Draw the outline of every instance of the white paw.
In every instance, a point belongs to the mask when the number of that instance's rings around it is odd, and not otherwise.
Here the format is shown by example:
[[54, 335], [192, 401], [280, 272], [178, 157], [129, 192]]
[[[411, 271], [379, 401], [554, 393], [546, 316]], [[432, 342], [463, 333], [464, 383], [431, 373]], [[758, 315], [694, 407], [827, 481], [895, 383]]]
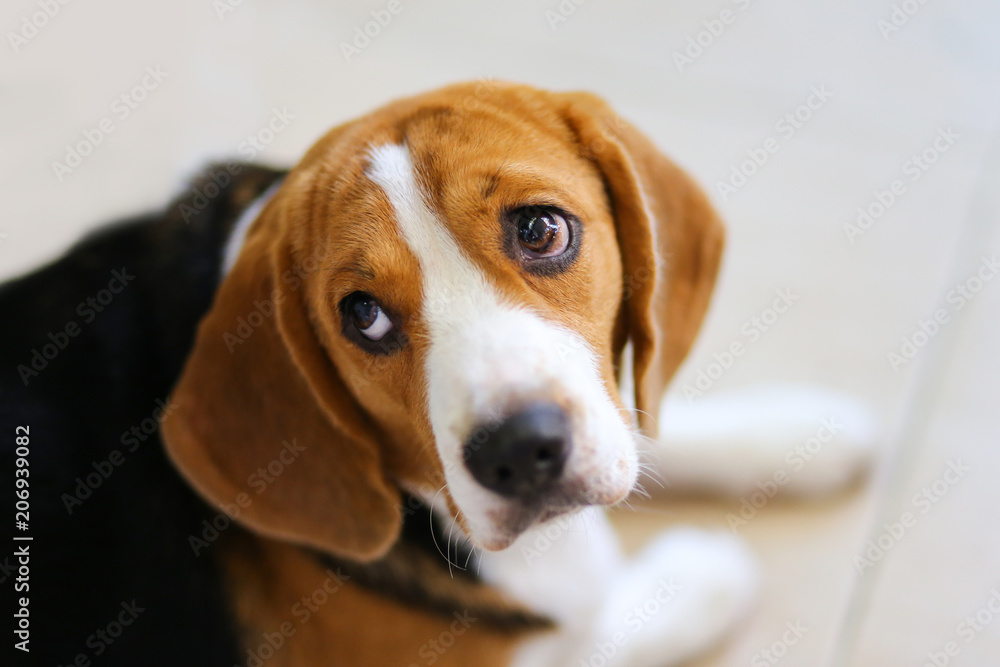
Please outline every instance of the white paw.
[[774, 384], [757, 386], [699, 398], [689, 403], [681, 399], [664, 401], [659, 420], [659, 446], [650, 455], [650, 461], [668, 489], [712, 491], [737, 496], [762, 490], [761, 484], [782, 495], [817, 495], [841, 488], [870, 465], [877, 431], [871, 410], [851, 396], [813, 385]]
[[758, 576], [755, 562], [741, 539], [727, 533], [680, 528], [659, 536], [639, 554], [613, 582], [609, 597], [598, 618], [593, 641], [588, 644], [581, 660], [573, 665], [631, 667], [664, 667], [692, 657], [715, 644], [748, 612], [756, 593]]

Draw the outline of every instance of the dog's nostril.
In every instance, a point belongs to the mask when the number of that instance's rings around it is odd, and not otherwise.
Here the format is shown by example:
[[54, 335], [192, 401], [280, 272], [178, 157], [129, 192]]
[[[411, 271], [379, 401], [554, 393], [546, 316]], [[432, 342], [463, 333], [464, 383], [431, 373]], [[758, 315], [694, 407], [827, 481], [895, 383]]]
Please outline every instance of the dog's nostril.
[[485, 487], [507, 497], [529, 497], [543, 492], [561, 476], [570, 449], [568, 421], [562, 409], [552, 404], [536, 404], [521, 412], [508, 417], [495, 430], [481, 429], [479, 433], [490, 432], [486, 440], [470, 441], [463, 452], [466, 465], [476, 480]]

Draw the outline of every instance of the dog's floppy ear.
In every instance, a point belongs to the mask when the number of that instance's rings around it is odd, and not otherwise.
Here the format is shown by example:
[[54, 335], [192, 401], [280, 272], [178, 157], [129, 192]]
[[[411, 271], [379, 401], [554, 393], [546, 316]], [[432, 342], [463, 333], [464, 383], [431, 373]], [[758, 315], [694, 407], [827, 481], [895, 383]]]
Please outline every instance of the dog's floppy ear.
[[162, 433], [170, 457], [192, 486], [219, 508], [238, 508], [238, 521], [262, 534], [299, 543], [354, 560], [368, 560], [382, 556], [396, 539], [401, 523], [398, 492], [384, 474], [377, 445], [360, 409], [346, 388], [317, 336], [306, 304], [310, 274], [323, 266], [320, 257], [304, 257], [291, 246], [292, 238], [280, 190], [252, 227], [236, 263], [219, 288], [213, 306], [200, 324], [195, 344], [171, 397], [177, 406], [163, 424]]
[[600, 169], [612, 202], [624, 271], [624, 312], [628, 338], [632, 341], [635, 400], [641, 428], [655, 435], [655, 419], [665, 388], [690, 349], [709, 304], [724, 245], [724, 228], [706, 196], [688, 175], [661, 154], [647, 137], [616, 115], [601, 99], [586, 93], [561, 94], [564, 116], [577, 136], [583, 156], [593, 161]]

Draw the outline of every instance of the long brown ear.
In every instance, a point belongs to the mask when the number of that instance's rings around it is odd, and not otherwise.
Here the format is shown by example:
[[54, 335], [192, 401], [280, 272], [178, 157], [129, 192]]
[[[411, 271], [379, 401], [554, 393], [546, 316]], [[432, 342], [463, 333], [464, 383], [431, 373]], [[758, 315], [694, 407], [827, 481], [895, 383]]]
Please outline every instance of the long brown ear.
[[612, 111], [602, 100], [585, 92], [560, 95], [565, 105], [563, 113], [579, 139], [583, 155], [593, 161], [602, 173], [612, 200], [624, 270], [624, 306], [628, 335], [632, 343], [635, 398], [641, 428], [655, 436], [655, 419], [665, 388], [690, 349], [705, 314], [715, 282], [724, 243], [724, 228], [704, 192], [680, 169], [659, 152], [650, 140]]
[[396, 539], [400, 526], [399, 495], [383, 472], [377, 446], [358, 407], [320, 343], [304, 304], [308, 272], [323, 264], [318, 258], [299, 258], [293, 265], [280, 190], [253, 226], [239, 257], [218, 291], [213, 306], [200, 325], [194, 346], [171, 398], [178, 405], [162, 425], [162, 434], [170, 457], [192, 485], [217, 507], [237, 506], [241, 523], [264, 535], [308, 545], [342, 557], [368, 561], [383, 554]]

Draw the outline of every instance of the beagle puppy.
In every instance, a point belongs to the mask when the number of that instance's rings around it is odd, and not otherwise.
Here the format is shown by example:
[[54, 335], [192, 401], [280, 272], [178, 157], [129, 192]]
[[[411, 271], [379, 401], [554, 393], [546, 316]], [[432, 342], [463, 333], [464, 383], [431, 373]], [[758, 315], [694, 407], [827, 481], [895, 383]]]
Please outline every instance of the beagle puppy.
[[[252, 641], [274, 631], [329, 571], [344, 573], [343, 586], [268, 664], [420, 665], [424, 643], [473, 619], [453, 648], [434, 655], [436, 665], [485, 665], [670, 664], [693, 654], [737, 618], [749, 598], [752, 577], [746, 556], [731, 539], [690, 535], [656, 542], [632, 573], [621, 559], [598, 507], [623, 502], [638, 481], [640, 434], [655, 438], [654, 414], [667, 383], [690, 348], [709, 301], [723, 246], [723, 228], [703, 193], [644, 137], [591, 94], [552, 94], [523, 86], [500, 86], [483, 95], [472, 85], [459, 85], [398, 102], [328, 132], [240, 225], [226, 253], [231, 262], [171, 395], [178, 406], [162, 425], [169, 457], [196, 491], [217, 508], [235, 504], [256, 471], [265, 470], [289, 441], [303, 449], [238, 516], [249, 543], [227, 556], [237, 620]], [[400, 538], [406, 511], [403, 494], [419, 500], [443, 527], [442, 551], [424, 564]], [[413, 604], [389, 603], [368, 580], [391, 577], [420, 597], [440, 598], [437, 614]], [[635, 409], [627, 408], [617, 385], [629, 341]], [[561, 533], [537, 559], [526, 549], [548, 528]], [[263, 320], [242, 338], [236, 324], [256, 309]], [[632, 628], [623, 617], [635, 606], [641, 614]], [[684, 565], [707, 571], [692, 580]], [[453, 577], [456, 566], [475, 577]]]
[[[624, 502], [638, 482], [641, 453], [657, 438], [655, 416], [666, 387], [690, 348], [708, 306], [723, 249], [724, 229], [703, 192], [646, 138], [592, 94], [552, 93], [520, 85], [463, 84], [403, 100], [330, 130], [288, 173], [238, 164], [214, 167], [162, 216], [137, 221], [90, 238], [57, 264], [3, 287], [0, 302], [20, 324], [4, 330], [6, 367], [29, 370], [3, 380], [5, 433], [22, 420], [30, 428], [39, 499], [32, 600], [32, 653], [56, 664], [145, 664], [345, 666], [663, 667], [711, 647], [748, 609], [755, 586], [754, 564], [737, 537], [690, 530], [667, 532], [630, 560], [623, 556], [601, 508]], [[136, 276], [40, 370], [31, 354], [106, 282], [114, 269]]]

